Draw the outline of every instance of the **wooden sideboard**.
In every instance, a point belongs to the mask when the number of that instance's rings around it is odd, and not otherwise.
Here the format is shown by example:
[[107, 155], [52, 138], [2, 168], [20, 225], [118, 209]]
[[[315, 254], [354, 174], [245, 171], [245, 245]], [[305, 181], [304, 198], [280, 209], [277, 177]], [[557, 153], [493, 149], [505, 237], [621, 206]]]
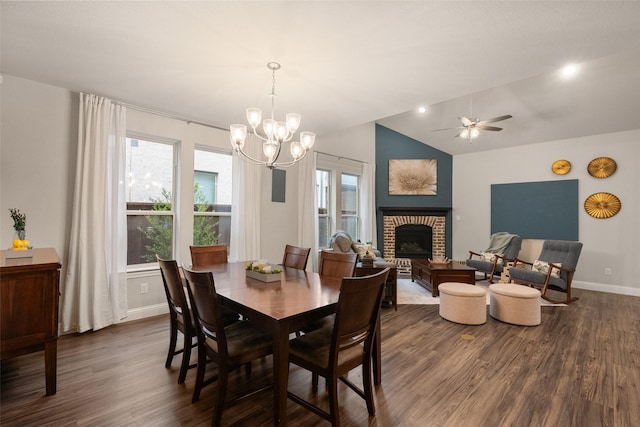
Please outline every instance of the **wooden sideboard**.
[[0, 359], [2, 360], [38, 351], [44, 350], [45, 363], [46, 395], [56, 394], [59, 287], [60, 270], [61, 265], [59, 256], [53, 248], [34, 248], [32, 257], [7, 259], [5, 250], [0, 251]]

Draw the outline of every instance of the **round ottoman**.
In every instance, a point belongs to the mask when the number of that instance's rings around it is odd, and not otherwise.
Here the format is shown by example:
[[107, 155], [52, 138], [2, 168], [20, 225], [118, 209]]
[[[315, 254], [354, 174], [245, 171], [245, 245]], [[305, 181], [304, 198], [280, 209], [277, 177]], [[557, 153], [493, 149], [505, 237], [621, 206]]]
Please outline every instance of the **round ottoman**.
[[486, 293], [484, 289], [475, 285], [453, 282], [446, 282], [439, 284], [438, 288], [440, 300], [439, 313], [442, 318], [457, 323], [469, 325], [478, 325], [486, 323]]
[[521, 285], [515, 284], [493, 284], [489, 286], [490, 296], [490, 316], [506, 323], [525, 326], [535, 326], [541, 324], [540, 292], [536, 289]]

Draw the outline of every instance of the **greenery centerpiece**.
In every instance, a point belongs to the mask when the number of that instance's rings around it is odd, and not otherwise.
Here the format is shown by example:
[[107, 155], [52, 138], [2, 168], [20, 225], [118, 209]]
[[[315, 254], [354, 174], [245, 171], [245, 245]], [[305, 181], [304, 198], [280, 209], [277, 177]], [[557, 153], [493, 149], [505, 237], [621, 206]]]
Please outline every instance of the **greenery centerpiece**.
[[264, 282], [269, 282], [276, 281], [280, 280], [280, 273], [283, 271], [281, 267], [269, 264], [268, 264], [266, 260], [249, 261], [246, 266], [246, 270], [247, 276]]
[[29, 242], [26, 238], [26, 214], [21, 213], [19, 209], [11, 208], [13, 209], [9, 209], [12, 218], [14, 222], [14, 229], [16, 233], [17, 238], [12, 241], [13, 250], [19, 250], [24, 251], [28, 250], [29, 246]]

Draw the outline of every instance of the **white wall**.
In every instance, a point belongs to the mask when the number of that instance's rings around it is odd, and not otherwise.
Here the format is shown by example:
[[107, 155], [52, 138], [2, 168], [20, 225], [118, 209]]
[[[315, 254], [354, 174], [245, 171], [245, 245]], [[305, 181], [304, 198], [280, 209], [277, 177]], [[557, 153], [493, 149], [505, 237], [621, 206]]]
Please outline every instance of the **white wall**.
[[0, 247], [9, 248], [14, 235], [13, 224], [8, 210], [14, 207], [27, 215], [26, 225], [27, 238], [34, 247], [53, 247], [63, 259], [67, 252], [67, 239], [69, 234], [77, 140], [78, 112], [78, 96], [64, 89], [4, 74], [0, 87], [0, 123]]
[[[598, 192], [609, 192], [621, 199], [622, 207], [617, 215], [608, 219], [596, 219], [589, 216], [581, 206], [579, 212], [579, 239], [584, 244], [573, 283], [575, 287], [640, 296], [640, 284], [637, 280], [637, 266], [640, 261], [640, 169], [640, 130], [629, 131], [549, 142], [505, 149], [453, 156], [453, 255], [457, 260], [468, 257], [468, 250], [482, 250], [486, 248], [490, 233], [490, 184], [579, 179], [579, 199], [582, 204], [589, 195]], [[593, 158], [607, 156], [616, 160], [618, 168], [614, 175], [605, 179], [595, 179], [587, 173], [587, 165]], [[558, 159], [568, 159], [572, 164], [572, 169], [567, 175], [561, 176], [551, 173], [551, 164]], [[604, 276], [605, 266], [612, 269], [612, 276]], [[527, 252], [534, 252], [539, 247], [534, 244]]]

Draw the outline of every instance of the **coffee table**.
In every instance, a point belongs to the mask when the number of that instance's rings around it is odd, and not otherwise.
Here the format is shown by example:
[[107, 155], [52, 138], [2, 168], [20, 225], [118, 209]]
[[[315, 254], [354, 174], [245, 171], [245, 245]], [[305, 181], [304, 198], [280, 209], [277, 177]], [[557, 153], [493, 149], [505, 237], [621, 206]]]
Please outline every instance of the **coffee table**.
[[431, 264], [428, 259], [415, 259], [411, 258], [411, 279], [427, 289], [432, 291], [432, 297], [438, 297], [438, 284], [446, 282], [453, 282], [466, 283], [475, 285], [475, 277], [476, 269], [468, 266], [462, 262], [452, 261], [446, 265], [438, 264]]

